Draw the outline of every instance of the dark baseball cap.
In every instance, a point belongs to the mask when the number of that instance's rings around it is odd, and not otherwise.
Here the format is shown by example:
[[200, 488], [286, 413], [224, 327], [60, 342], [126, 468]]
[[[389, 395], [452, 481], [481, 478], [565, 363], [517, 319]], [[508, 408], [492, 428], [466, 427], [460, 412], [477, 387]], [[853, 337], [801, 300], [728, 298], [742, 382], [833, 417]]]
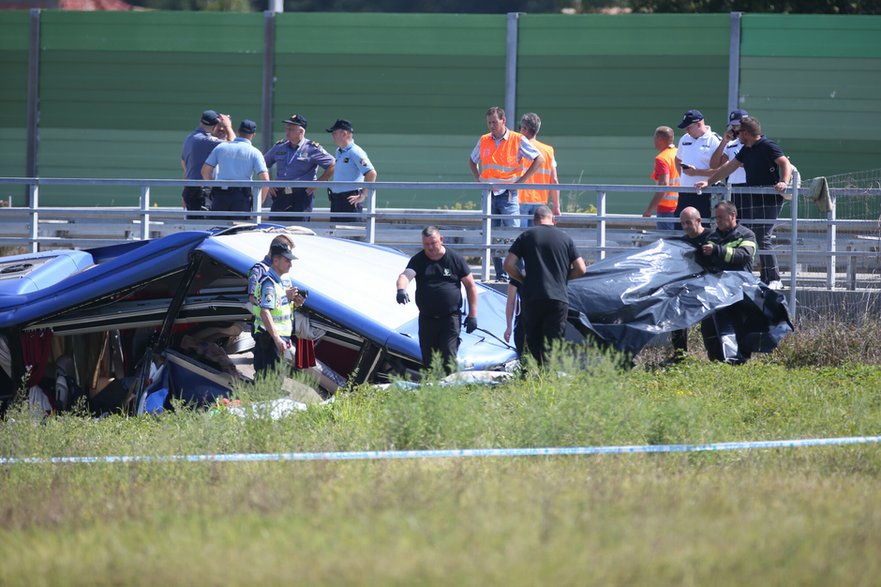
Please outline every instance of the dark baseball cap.
[[246, 119], [241, 121], [239, 128], [239, 132], [247, 134], [255, 134], [257, 130], [257, 126], [255, 122], [248, 119]]
[[729, 124], [735, 124], [739, 125], [740, 121], [745, 117], [749, 115], [747, 111], [742, 109], [736, 109], [732, 110], [729, 116]]
[[704, 116], [698, 109], [692, 109], [685, 112], [681, 121], [678, 126], [679, 129], [685, 129], [690, 125], [694, 123], [699, 121], [704, 120]]
[[297, 114], [292, 114], [288, 119], [284, 120], [284, 124], [288, 124], [297, 125], [303, 127], [304, 129], [307, 128], [308, 122], [306, 118], [301, 115]]
[[219, 120], [219, 116], [217, 112], [213, 110], [207, 110], [202, 113], [201, 118], [201, 123], [208, 125], [216, 125]]
[[332, 132], [336, 130], [344, 130], [350, 132], [355, 132], [350, 121], [343, 119], [337, 119], [335, 123], [330, 127], [326, 129], [326, 132]]
[[270, 246], [270, 257], [280, 255], [290, 260], [296, 259], [291, 250], [287, 245], [283, 244], [275, 244]]

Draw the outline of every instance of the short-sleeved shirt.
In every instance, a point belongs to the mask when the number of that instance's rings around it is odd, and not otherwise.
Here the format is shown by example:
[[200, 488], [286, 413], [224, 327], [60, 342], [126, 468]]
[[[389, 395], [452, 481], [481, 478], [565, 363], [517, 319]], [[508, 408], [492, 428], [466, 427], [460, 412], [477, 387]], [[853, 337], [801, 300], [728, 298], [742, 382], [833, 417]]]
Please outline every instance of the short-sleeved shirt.
[[258, 285], [264, 278], [271, 268], [272, 264], [271, 258], [267, 255], [262, 261], [257, 263], [249, 270], [248, 279], [248, 296], [254, 295]]
[[524, 302], [533, 302], [543, 300], [551, 300], [568, 303], [567, 280], [572, 265], [580, 256], [571, 237], [561, 230], [551, 225], [537, 225], [523, 232], [510, 247], [509, 252], [524, 260], [525, 266], [525, 278], [519, 293]]
[[206, 160], [206, 164], [217, 168], [216, 180], [244, 181], [252, 179], [252, 175], [267, 171], [263, 155], [257, 148], [253, 147], [250, 140], [238, 136], [234, 141], [221, 143], [212, 151]]
[[[735, 160], [737, 153], [744, 147], [739, 138], [738, 138], [733, 141], [727, 143], [723, 150], [723, 154], [727, 157], [728, 161]], [[740, 167], [733, 172], [728, 176], [727, 181], [730, 184], [746, 184], [746, 173], [744, 168]]]
[[363, 181], [366, 174], [370, 171], [375, 169], [364, 150], [353, 142], [343, 148], [337, 148], [335, 160], [334, 177], [334, 181]]
[[[677, 158], [684, 164], [699, 169], [710, 169], [710, 159], [721, 141], [721, 138], [708, 127], [706, 133], [701, 137], [696, 139], [687, 133], [681, 137], [677, 149]], [[707, 177], [687, 175], [683, 173], [680, 178], [680, 186], [692, 186], [698, 181], [704, 181]]]
[[752, 147], [744, 146], [736, 156], [737, 160], [742, 163], [746, 174], [746, 184], [750, 186], [773, 186], [781, 180], [776, 160], [785, 155], [781, 148], [774, 142], [762, 136]]
[[440, 259], [433, 261], [422, 251], [413, 256], [406, 267], [415, 272], [416, 288], [416, 304], [422, 314], [434, 317], [445, 317], [459, 312], [462, 305], [461, 280], [468, 276], [471, 272], [470, 268], [462, 257], [447, 248], [445, 253]]
[[201, 170], [211, 152], [220, 144], [225, 142], [213, 136], [200, 127], [194, 130], [185, 140], [182, 147], [181, 158], [185, 166], [185, 179], [202, 180]]
[[299, 145], [292, 145], [290, 141], [284, 141], [273, 146], [264, 156], [265, 163], [269, 167], [276, 166], [276, 179], [280, 180], [303, 181], [314, 181], [317, 176], [317, 167], [328, 169], [335, 160], [320, 144], [305, 138]]

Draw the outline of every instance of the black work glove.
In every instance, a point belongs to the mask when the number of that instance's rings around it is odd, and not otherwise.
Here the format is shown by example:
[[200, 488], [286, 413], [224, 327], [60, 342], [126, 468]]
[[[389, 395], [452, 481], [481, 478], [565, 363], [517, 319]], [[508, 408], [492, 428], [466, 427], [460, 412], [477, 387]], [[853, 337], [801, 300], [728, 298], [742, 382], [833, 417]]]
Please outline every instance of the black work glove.
[[466, 333], [470, 334], [475, 331], [478, 327], [478, 325], [476, 317], [466, 317], [464, 324], [466, 329]]
[[409, 296], [405, 289], [398, 289], [396, 299], [398, 304], [406, 304], [410, 302]]

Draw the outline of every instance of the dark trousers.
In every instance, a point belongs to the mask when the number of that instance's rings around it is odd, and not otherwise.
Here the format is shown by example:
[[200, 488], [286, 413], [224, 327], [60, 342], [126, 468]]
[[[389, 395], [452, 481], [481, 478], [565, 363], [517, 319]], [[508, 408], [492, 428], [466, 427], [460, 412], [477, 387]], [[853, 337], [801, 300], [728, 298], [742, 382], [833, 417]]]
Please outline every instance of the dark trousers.
[[[210, 200], [211, 188], [194, 186], [188, 186], [183, 188], [182, 197], [186, 210], [191, 211], [207, 211]], [[199, 219], [206, 217], [202, 215], [193, 215], [187, 214], [186, 219]]]
[[[291, 193], [284, 193], [284, 189], [280, 188], [276, 190], [276, 196], [272, 199], [271, 212], [313, 212], [314, 195], [308, 193], [305, 188], [290, 189]], [[304, 217], [288, 217], [270, 216], [269, 220], [282, 223], [301, 222], [307, 222], [311, 219]]]
[[225, 189], [216, 187], [211, 190], [210, 197], [209, 210], [214, 211], [226, 211], [249, 212], [252, 208], [252, 193], [250, 188], [239, 188], [237, 187]]
[[419, 338], [423, 367], [430, 368], [434, 352], [440, 352], [442, 357], [444, 369], [447, 375], [456, 369], [456, 359], [459, 343], [459, 337], [461, 326], [458, 313], [447, 316], [434, 317], [419, 313]]
[[[348, 199], [350, 196], [360, 194], [359, 190], [338, 193], [334, 193], [328, 190], [328, 194], [330, 202], [330, 208], [331, 212], [343, 213], [350, 212], [355, 212], [359, 213], [363, 211], [363, 205], [360, 203], [353, 205], [349, 203]], [[361, 217], [351, 216], [346, 216], [338, 217], [330, 216], [330, 222], [356, 222], [361, 221]]]
[[[253, 364], [256, 373], [264, 373], [272, 368], [282, 359], [271, 337], [266, 332], [258, 332], [253, 335], [255, 342], [255, 346], [253, 352], [254, 357]], [[287, 337], [281, 337], [286, 341], [291, 340]]]
[[678, 220], [681, 213], [686, 207], [693, 207], [697, 209], [700, 214], [703, 226], [709, 226], [708, 220], [712, 218], [711, 203], [711, 198], [709, 194], [698, 194], [694, 192], [680, 192], [677, 205], [675, 212], [676, 219], [675, 230], [681, 230], [681, 224]]
[[743, 225], [755, 233], [760, 252], [761, 272], [761, 280], [767, 283], [780, 278], [776, 256], [772, 251], [773, 224], [760, 224], [750, 223], [749, 220], [777, 220], [783, 203], [783, 197], [776, 194], [732, 194], [732, 202], [738, 210], [738, 216]]
[[569, 305], [565, 302], [553, 300], [537, 300], [522, 303], [525, 339], [526, 347], [541, 367], [547, 358], [550, 343], [554, 340], [563, 340]]

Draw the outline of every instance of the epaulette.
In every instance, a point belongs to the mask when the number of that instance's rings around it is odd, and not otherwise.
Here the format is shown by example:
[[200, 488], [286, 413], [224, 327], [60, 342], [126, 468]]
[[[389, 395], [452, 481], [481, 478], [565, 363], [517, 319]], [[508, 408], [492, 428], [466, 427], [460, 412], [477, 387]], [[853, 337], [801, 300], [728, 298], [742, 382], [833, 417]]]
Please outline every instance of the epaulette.
[[285, 139], [280, 139], [274, 144], [276, 145], [280, 145], [284, 143], [289, 142], [289, 140]]

